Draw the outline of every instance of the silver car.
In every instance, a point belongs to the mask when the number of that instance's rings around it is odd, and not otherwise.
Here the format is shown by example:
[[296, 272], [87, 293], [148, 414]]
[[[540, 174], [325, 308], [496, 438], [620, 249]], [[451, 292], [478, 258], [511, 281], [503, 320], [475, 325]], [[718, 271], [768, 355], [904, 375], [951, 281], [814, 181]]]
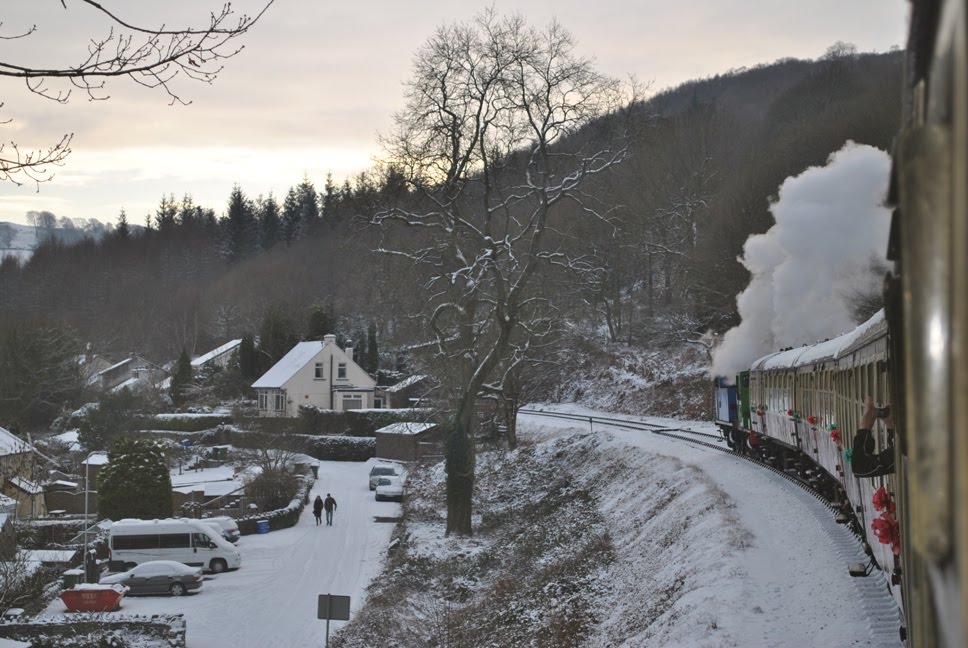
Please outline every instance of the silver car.
[[375, 490], [378, 482], [381, 477], [399, 476], [399, 470], [394, 466], [386, 464], [377, 464], [372, 467], [369, 474], [369, 490]]
[[102, 577], [99, 583], [106, 584], [120, 584], [129, 587], [128, 595], [142, 595], [169, 594], [173, 596], [181, 596], [192, 590], [200, 588], [203, 581], [202, 570], [197, 567], [191, 567], [179, 562], [166, 560], [144, 562], [127, 571]]

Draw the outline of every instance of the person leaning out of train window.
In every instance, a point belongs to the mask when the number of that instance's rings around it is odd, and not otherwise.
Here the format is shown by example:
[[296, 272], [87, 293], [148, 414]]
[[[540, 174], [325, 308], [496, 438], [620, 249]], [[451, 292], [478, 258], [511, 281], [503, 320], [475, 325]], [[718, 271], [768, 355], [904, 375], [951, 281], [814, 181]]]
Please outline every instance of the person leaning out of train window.
[[746, 438], [747, 436], [745, 431], [734, 421], [730, 431], [730, 435], [732, 443], [730, 445], [735, 452], [745, 455], [747, 453]]
[[[894, 427], [890, 404], [880, 408], [875, 408], [872, 397], [867, 396], [859, 428], [854, 438], [852, 446], [853, 450], [850, 458], [853, 474], [858, 477], [876, 477], [893, 473], [895, 469]], [[873, 434], [874, 425], [878, 418], [882, 419], [888, 434], [886, 447], [879, 452], [875, 452], [875, 442]]]

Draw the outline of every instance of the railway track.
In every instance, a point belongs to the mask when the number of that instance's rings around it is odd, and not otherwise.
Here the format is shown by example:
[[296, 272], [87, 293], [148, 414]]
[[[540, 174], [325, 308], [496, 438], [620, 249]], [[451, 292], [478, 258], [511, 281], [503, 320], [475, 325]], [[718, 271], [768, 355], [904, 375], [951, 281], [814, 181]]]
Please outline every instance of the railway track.
[[632, 430], [639, 430], [707, 447], [731, 454], [771, 471], [805, 490], [822, 502], [832, 511], [836, 510], [835, 506], [807, 480], [803, 479], [798, 473], [781, 469], [757, 457], [732, 452], [721, 435], [698, 431], [688, 428], [671, 427], [659, 424], [604, 416], [593, 416], [538, 410], [523, 407], [519, 412], [523, 414], [573, 421], [588, 424], [592, 432], [596, 426], [606, 426]]

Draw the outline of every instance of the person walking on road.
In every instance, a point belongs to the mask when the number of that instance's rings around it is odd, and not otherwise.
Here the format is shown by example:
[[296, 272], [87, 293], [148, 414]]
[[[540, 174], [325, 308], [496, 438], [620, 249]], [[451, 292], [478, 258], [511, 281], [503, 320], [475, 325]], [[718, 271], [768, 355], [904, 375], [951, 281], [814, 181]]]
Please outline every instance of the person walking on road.
[[327, 496], [324, 502], [324, 506], [326, 513], [326, 525], [330, 526], [332, 525], [333, 513], [337, 506], [336, 500], [327, 492]]
[[313, 507], [313, 511], [315, 518], [316, 524], [317, 526], [321, 524], [322, 512], [324, 505], [323, 501], [321, 496], [317, 495], [314, 501]]

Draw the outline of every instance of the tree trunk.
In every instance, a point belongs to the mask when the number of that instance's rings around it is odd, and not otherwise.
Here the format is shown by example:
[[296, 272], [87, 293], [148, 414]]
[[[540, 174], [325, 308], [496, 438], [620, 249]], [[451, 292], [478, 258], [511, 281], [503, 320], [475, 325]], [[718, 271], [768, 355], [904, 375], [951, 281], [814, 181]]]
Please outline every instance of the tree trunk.
[[445, 466], [447, 477], [447, 514], [446, 535], [453, 533], [464, 536], [472, 536], [472, 526], [471, 522], [475, 459], [475, 448], [472, 423], [473, 419], [475, 399], [465, 397], [461, 402], [448, 437]]

